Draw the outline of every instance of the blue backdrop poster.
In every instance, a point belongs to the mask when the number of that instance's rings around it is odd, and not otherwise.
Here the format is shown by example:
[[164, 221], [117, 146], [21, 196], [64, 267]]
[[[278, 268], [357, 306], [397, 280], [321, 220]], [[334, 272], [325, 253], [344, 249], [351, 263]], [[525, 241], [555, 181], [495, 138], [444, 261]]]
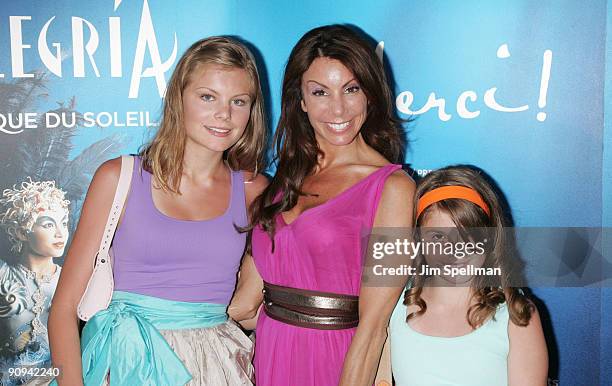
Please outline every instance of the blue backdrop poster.
[[[273, 126], [280, 111], [280, 87], [283, 70], [291, 48], [305, 32], [319, 25], [342, 23], [357, 26], [378, 42], [377, 48], [391, 71], [398, 114], [403, 118], [414, 117], [406, 127], [410, 144], [405, 160], [419, 175], [448, 164], [474, 164], [493, 176], [507, 197], [517, 227], [583, 227], [612, 228], [612, 105], [610, 101], [612, 56], [610, 4], [605, 0], [569, 1], [504, 0], [495, 2], [471, 1], [303, 1], [184, 1], [173, 3], [159, 0], [47, 1], [5, 1], [0, 7], [0, 189], [6, 189], [30, 177], [34, 181], [53, 180], [70, 201], [70, 230], [74, 228], [92, 172], [106, 159], [134, 151], [155, 131], [165, 86], [179, 56], [191, 43], [203, 37], [226, 34], [239, 36], [255, 46], [261, 63]], [[564, 385], [605, 385], [612, 380], [612, 292], [609, 284], [580, 288], [533, 288], [541, 301], [551, 360], [550, 378]], [[603, 232], [603, 247], [598, 251], [605, 262], [612, 263], [610, 232]], [[4, 231], [0, 239], [1, 257], [17, 254]]]

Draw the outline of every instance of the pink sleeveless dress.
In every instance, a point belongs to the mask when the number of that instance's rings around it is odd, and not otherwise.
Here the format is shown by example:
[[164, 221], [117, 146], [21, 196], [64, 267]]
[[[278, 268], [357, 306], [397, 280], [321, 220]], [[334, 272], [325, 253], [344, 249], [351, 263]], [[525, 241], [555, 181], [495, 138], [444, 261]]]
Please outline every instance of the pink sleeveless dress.
[[[381, 168], [323, 204], [305, 211], [290, 224], [286, 224], [280, 214], [276, 217], [275, 251], [271, 251], [271, 239], [260, 227], [254, 229], [252, 239], [252, 253], [257, 268], [263, 280], [269, 283], [289, 287], [357, 296], [360, 291], [362, 268], [362, 237], [367, 235], [371, 229], [386, 178], [402, 166], [390, 164]], [[356, 329], [322, 330], [298, 327], [280, 322], [269, 317], [262, 311], [257, 322], [255, 360], [256, 384], [267, 386], [336, 386], [339, 382], [345, 357]]]

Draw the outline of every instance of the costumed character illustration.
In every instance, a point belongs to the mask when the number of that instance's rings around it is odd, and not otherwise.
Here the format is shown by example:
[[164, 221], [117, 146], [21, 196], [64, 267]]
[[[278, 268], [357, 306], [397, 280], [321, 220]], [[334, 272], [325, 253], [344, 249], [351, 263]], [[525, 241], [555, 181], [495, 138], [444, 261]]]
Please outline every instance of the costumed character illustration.
[[69, 234], [68, 226], [69, 208], [69, 201], [65, 199], [65, 192], [57, 188], [54, 181], [33, 181], [29, 179], [10, 189], [5, 189], [0, 202], [2, 209], [1, 225], [8, 235], [13, 256], [5, 256], [0, 262], [0, 370], [3, 374], [3, 385], [17, 385], [27, 380], [28, 376], [8, 376], [8, 369], [25, 366], [43, 368], [49, 366], [51, 359], [47, 331], [47, 321], [52, 300], [62, 268], [53, 261], [63, 255]]

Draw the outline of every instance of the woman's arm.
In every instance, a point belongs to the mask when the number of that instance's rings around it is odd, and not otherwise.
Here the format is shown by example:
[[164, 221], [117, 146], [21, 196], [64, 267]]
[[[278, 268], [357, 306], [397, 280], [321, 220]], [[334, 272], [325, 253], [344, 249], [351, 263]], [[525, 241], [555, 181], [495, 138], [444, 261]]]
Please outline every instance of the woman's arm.
[[380, 362], [375, 377], [374, 386], [391, 386], [392, 382], [391, 354], [389, 328], [387, 328], [387, 338], [383, 346]]
[[[357, 328], [346, 357], [340, 382], [340, 386], [360, 386], [372, 385], [380, 358], [383, 345], [387, 335], [386, 331], [390, 316], [405, 285], [403, 281], [399, 283], [390, 282], [384, 287], [376, 287], [362, 284], [359, 299], [359, 324]], [[374, 223], [374, 227], [398, 227], [407, 228], [412, 225], [412, 210], [415, 185], [411, 178], [399, 170], [386, 180]]]
[[53, 298], [48, 323], [49, 337], [53, 366], [59, 368], [61, 372], [57, 380], [59, 385], [82, 385], [82, 371], [78, 329], [77, 307], [93, 270], [95, 256], [97, 252], [101, 241], [107, 218], [111, 208], [119, 178], [121, 166], [121, 159], [117, 158], [106, 162], [96, 171], [91, 183], [83, 205], [78, 226], [65, 260], [55, 294]]
[[[243, 259], [239, 275], [237, 286], [227, 311], [230, 318], [238, 322], [250, 320], [249, 326], [253, 324], [251, 319], [255, 318], [259, 307], [263, 299], [263, 282], [256, 268], [251, 255], [246, 254]], [[248, 328], [245, 324], [244, 328]]]
[[540, 319], [537, 309], [534, 305], [530, 322], [527, 326], [523, 327], [515, 325], [512, 321], [509, 321], [508, 332], [510, 347], [508, 358], [508, 386], [544, 386], [547, 384], [548, 362], [548, 354], [546, 344]]
[[255, 330], [257, 324], [258, 318], [263, 307], [260, 305], [254, 317], [249, 319], [240, 321], [239, 323], [243, 329], [248, 331], [251, 330]]
[[[263, 282], [255, 266], [252, 256], [247, 252], [242, 261], [236, 289], [228, 308], [228, 315], [234, 320], [241, 323], [244, 328], [252, 328], [256, 321], [259, 307], [263, 299], [262, 288], [263, 290]], [[266, 176], [259, 174], [254, 179], [251, 173], [245, 172], [245, 195], [247, 208], [250, 218], [250, 210], [248, 210], [253, 202], [269, 184]]]

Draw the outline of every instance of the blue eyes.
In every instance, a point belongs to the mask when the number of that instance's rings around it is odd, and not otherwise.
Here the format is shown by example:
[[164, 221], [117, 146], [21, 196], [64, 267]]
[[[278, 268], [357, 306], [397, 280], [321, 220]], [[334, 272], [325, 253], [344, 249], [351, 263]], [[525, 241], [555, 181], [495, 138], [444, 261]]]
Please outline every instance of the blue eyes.
[[[240, 107], [248, 105], [248, 101], [244, 99], [234, 99], [230, 102], [234, 105]], [[210, 94], [204, 94], [199, 97], [205, 102], [213, 102], [216, 100], [215, 96], [214, 96]]]
[[[344, 93], [347, 94], [353, 94], [358, 92], [361, 90], [360, 86], [356, 85], [352, 86], [350, 86], [345, 89], [344, 88]], [[312, 95], [317, 96], [325, 96], [329, 94], [325, 91], [326, 90], [321, 89], [316, 89], [312, 91]]]

